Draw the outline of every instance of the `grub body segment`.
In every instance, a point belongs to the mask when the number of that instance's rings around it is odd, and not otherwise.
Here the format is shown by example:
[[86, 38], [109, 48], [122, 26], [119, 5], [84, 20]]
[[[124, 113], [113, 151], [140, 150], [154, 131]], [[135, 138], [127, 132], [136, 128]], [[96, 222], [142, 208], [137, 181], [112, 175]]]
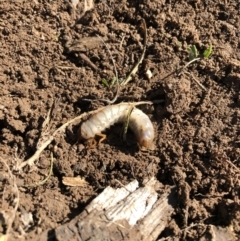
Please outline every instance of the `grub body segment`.
[[[88, 120], [81, 125], [80, 130], [80, 134], [82, 138], [87, 139], [93, 138], [112, 125], [116, 123], [124, 123], [126, 120], [129, 113], [130, 108], [132, 107], [131, 103], [121, 103], [117, 105], [110, 105], [95, 114]], [[148, 116], [139, 109], [134, 107], [130, 116], [129, 123], [129, 127], [135, 134], [139, 144], [147, 148], [151, 146], [154, 138], [154, 129], [151, 121]]]

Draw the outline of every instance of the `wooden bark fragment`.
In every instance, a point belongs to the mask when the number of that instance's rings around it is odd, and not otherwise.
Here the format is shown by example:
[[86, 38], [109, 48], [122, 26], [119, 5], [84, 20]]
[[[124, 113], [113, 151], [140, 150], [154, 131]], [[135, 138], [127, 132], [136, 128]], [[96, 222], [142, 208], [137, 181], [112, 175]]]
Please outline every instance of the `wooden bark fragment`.
[[167, 224], [176, 204], [176, 193], [175, 188], [170, 188], [163, 194], [159, 196], [155, 189], [155, 185], [159, 182], [153, 178], [152, 178], [141, 188], [136, 180], [121, 188], [115, 190], [108, 186], [104, 191], [89, 204], [83, 212], [68, 223], [49, 231], [43, 233], [39, 239], [39, 241], [52, 240], [64, 241], [77, 240], [81, 241], [92, 240], [104, 241], [109, 240], [117, 241], [128, 240], [155, 241]]

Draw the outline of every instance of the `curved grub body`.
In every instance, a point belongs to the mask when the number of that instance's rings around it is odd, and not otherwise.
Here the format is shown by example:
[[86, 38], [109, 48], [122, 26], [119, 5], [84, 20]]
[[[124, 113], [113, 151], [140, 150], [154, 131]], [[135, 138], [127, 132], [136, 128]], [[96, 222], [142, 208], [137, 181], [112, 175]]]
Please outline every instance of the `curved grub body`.
[[[130, 108], [132, 108], [132, 103], [121, 103], [116, 105], [110, 105], [101, 110], [95, 114], [88, 120], [83, 123], [80, 128], [80, 134], [82, 138], [87, 139], [94, 138], [96, 134], [99, 134], [107, 128], [116, 123], [124, 123], [127, 119]], [[139, 145], [145, 147], [150, 147], [154, 138], [154, 129], [152, 123], [147, 115], [140, 110], [134, 107], [131, 113], [129, 120], [129, 128], [133, 131], [137, 138]]]

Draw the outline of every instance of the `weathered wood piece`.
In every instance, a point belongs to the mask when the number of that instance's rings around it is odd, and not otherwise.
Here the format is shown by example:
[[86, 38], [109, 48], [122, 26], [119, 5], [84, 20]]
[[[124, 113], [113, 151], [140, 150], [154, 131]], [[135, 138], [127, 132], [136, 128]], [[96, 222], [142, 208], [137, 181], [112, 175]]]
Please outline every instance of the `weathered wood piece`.
[[176, 192], [174, 188], [170, 188], [163, 194], [159, 196], [155, 189], [155, 185], [159, 182], [153, 178], [146, 182], [141, 188], [136, 180], [123, 187], [116, 190], [110, 187], [108, 187], [97, 197], [86, 208], [81, 214], [68, 223], [57, 228], [43, 233], [39, 239], [40, 241], [51, 240], [65, 241], [76, 240], [86, 241], [93, 240], [103, 241], [110, 240], [118, 241], [127, 240], [155, 241], [167, 224], [176, 204]]

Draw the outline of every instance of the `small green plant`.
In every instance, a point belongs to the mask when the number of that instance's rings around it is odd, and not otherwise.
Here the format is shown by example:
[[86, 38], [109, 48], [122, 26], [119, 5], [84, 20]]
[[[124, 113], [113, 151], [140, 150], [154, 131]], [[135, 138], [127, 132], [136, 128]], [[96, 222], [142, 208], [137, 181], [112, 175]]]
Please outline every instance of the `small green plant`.
[[188, 49], [189, 55], [189, 61], [181, 70], [185, 69], [187, 67], [194, 62], [195, 62], [204, 58], [205, 59], [209, 57], [212, 53], [212, 44], [210, 44], [210, 46], [204, 51], [202, 55], [199, 55], [199, 53], [197, 47], [195, 45], [191, 45]]
[[[212, 44], [210, 44], [208, 48], [200, 55], [198, 50], [196, 46], [195, 45], [191, 45], [188, 49], [189, 57], [189, 62], [182, 68], [181, 68], [180, 72], [181, 72], [185, 69], [191, 64], [199, 60], [205, 59], [209, 57], [212, 53]], [[203, 89], [206, 91], [206, 89], [191, 73], [191, 76], [196, 83]]]
[[189, 59], [190, 61], [194, 59], [198, 58], [199, 54], [197, 49], [195, 45], [191, 45], [188, 49], [189, 55]]
[[107, 80], [105, 79], [101, 79], [101, 83], [108, 88], [109, 88], [109, 84]]
[[113, 77], [110, 82], [103, 78], [102, 80], [101, 78], [101, 83], [108, 88], [110, 88], [116, 83], [117, 79], [116, 77]]
[[212, 53], [212, 44], [210, 44], [209, 48], [204, 51], [203, 54], [203, 58], [208, 58]]
[[212, 44], [210, 44], [210, 46], [204, 51], [202, 55], [199, 55], [199, 53], [197, 47], [195, 45], [191, 45], [188, 49], [189, 55], [189, 59], [192, 64], [191, 60], [192, 62], [193, 60], [193, 62], [202, 58], [208, 58], [212, 53]]

